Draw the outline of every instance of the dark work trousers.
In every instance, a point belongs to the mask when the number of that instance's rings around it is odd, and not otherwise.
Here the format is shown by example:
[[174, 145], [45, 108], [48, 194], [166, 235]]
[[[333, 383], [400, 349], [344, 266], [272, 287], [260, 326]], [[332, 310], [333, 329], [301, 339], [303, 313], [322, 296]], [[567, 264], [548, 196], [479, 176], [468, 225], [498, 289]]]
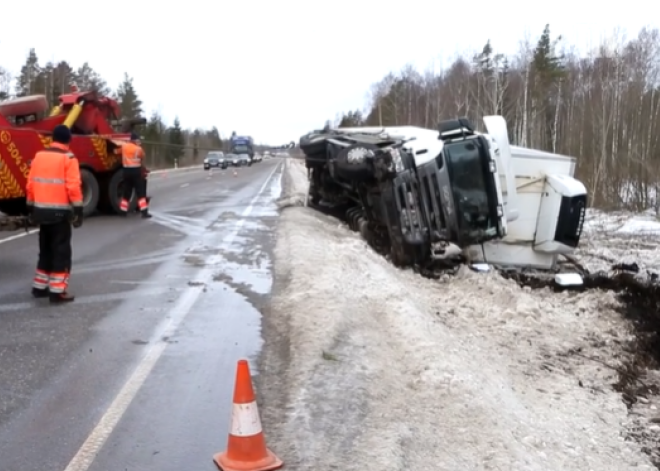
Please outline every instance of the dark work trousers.
[[39, 238], [39, 253], [37, 269], [49, 273], [70, 273], [72, 262], [72, 227], [70, 221], [66, 220], [57, 223], [40, 225]]
[[135, 191], [137, 200], [142, 198], [146, 198], [146, 183], [145, 179], [142, 175], [142, 168], [123, 168], [123, 197], [126, 201], [130, 201], [133, 191]]

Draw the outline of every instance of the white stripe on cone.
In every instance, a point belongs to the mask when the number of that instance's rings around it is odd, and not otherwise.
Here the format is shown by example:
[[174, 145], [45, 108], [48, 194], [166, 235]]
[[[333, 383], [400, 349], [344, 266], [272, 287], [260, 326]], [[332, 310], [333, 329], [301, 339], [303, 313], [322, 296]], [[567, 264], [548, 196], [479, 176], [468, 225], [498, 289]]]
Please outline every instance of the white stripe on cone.
[[257, 435], [262, 432], [262, 426], [256, 402], [254, 400], [253, 402], [244, 404], [233, 404], [232, 413], [231, 427], [230, 431], [231, 435], [239, 437], [248, 437]]

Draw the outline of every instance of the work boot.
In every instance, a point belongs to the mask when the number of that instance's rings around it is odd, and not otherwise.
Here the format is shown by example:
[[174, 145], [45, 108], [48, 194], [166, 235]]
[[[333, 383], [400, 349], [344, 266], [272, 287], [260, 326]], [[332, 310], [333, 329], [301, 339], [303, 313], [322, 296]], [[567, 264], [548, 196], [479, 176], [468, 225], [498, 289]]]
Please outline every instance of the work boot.
[[147, 211], [149, 210], [144, 210], [141, 215], [142, 219], [147, 219], [152, 217], [152, 215]]
[[51, 293], [50, 296], [50, 303], [55, 304], [70, 302], [74, 301], [75, 297], [74, 295], [67, 292], [63, 293]]
[[49, 297], [50, 293], [48, 288], [44, 288], [42, 289], [33, 287], [32, 290], [32, 296], [35, 298], [44, 298]]

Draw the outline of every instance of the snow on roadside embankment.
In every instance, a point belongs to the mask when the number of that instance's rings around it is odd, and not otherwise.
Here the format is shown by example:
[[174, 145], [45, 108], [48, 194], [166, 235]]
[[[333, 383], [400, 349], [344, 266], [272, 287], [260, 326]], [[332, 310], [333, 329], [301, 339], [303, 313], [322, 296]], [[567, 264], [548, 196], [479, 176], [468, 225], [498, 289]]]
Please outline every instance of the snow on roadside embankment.
[[660, 273], [660, 250], [657, 250], [660, 239], [660, 224], [654, 212], [650, 211], [635, 215], [628, 212], [617, 212], [607, 213], [590, 210], [585, 221], [584, 233], [578, 253], [581, 262], [592, 271], [599, 270], [609, 270], [613, 263], [638, 263], [641, 269]]
[[[261, 410], [269, 446], [284, 459], [289, 470], [521, 470], [558, 471], [655, 469], [636, 444], [623, 440], [622, 427], [628, 411], [610, 385], [617, 380], [616, 372], [588, 358], [592, 356], [607, 361], [616, 355], [617, 343], [626, 341], [624, 323], [609, 307], [616, 303], [613, 295], [596, 293], [572, 294], [525, 290], [495, 274], [481, 274], [465, 271], [450, 279], [435, 282], [393, 267], [366, 247], [365, 243], [335, 220], [303, 207], [289, 207], [282, 211], [275, 254], [275, 284], [271, 309], [264, 317], [265, 348], [258, 385], [263, 404]], [[307, 187], [303, 166], [289, 161], [285, 179], [285, 199], [301, 199]], [[571, 356], [577, 350], [584, 356]]]

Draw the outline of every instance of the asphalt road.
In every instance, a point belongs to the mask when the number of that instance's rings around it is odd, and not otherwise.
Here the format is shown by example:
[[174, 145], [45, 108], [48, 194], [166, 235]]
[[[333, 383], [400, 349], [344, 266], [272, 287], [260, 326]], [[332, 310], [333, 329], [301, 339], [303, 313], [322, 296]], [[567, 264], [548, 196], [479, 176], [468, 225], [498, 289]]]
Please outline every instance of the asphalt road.
[[74, 260], [70, 290], [78, 297], [72, 305], [52, 306], [45, 300], [33, 300], [29, 291], [37, 254], [37, 240], [34, 234], [7, 240], [12, 234], [0, 234], [0, 471], [113, 471], [132, 470], [185, 471], [213, 470], [212, 456], [226, 447], [236, 361], [243, 357], [255, 361], [261, 345], [260, 310], [267, 304], [272, 280], [269, 255], [274, 241], [275, 200], [280, 192], [281, 160], [275, 158], [237, 172], [214, 170], [212, 176], [200, 169], [151, 175], [149, 186], [154, 219], [99, 217], [87, 219], [83, 227], [74, 231]]

